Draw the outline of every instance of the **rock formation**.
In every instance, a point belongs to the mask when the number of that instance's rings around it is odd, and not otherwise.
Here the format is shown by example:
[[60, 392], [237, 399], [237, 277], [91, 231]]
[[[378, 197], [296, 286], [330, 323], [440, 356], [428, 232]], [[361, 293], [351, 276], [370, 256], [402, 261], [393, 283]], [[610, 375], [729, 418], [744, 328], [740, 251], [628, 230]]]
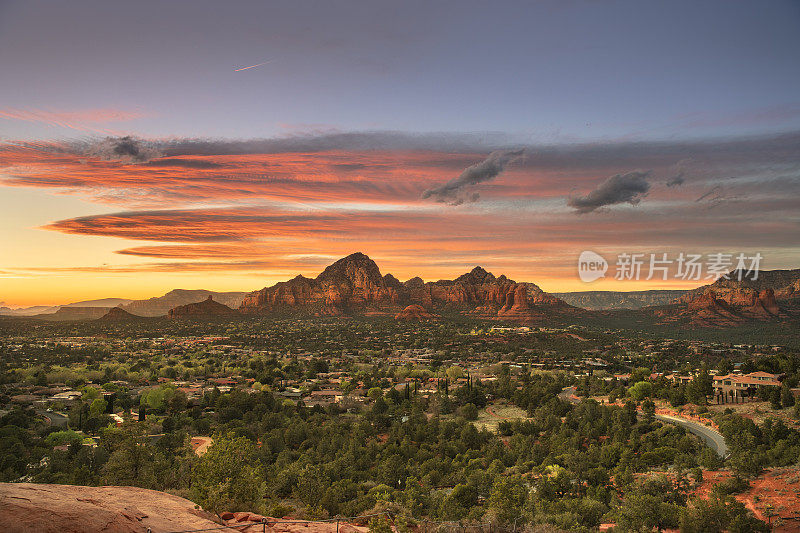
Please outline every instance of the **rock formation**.
[[421, 306], [417, 304], [411, 304], [406, 307], [394, 317], [398, 320], [407, 321], [422, 321], [433, 320], [437, 318], [435, 315], [429, 312]]
[[119, 307], [111, 307], [105, 315], [98, 319], [99, 321], [116, 322], [135, 321], [144, 318], [130, 313]]
[[23, 533], [73, 533], [93, 531], [101, 531], [109, 533], [126, 533], [143, 532], [150, 528], [154, 531], [183, 531], [221, 527], [217, 519], [211, 514], [195, 508], [195, 504], [188, 500], [162, 492], [132, 487], [94, 487], [21, 483], [1, 483], [0, 488], [0, 531]]
[[338, 315], [344, 312], [369, 306], [383, 306], [396, 304], [398, 300], [397, 288], [399, 284], [395, 278], [382, 276], [378, 267], [370, 258], [361, 253], [356, 253], [339, 260], [325, 269], [320, 275], [313, 279], [298, 276], [288, 281], [248, 294], [240, 307], [241, 312], [249, 314], [260, 314], [304, 310], [319, 315]]
[[162, 296], [141, 300], [136, 300], [122, 306], [123, 309], [135, 315], [149, 317], [166, 315], [170, 309], [183, 305], [200, 302], [212, 296], [215, 301], [232, 308], [238, 308], [247, 292], [215, 292], [201, 289], [197, 290], [175, 289]]
[[[417, 276], [401, 284], [392, 274], [382, 275], [376, 263], [362, 253], [356, 253], [337, 261], [312, 280], [302, 276], [247, 294], [240, 308], [240, 312], [250, 314], [295, 313], [322, 315], [335, 315], [361, 312], [395, 314], [399, 317], [420, 315], [418, 308], [429, 314], [431, 309], [447, 309], [488, 318], [505, 318], [517, 320], [529, 320], [543, 317], [546, 313], [578, 311], [531, 283], [518, 283], [503, 276], [496, 277], [479, 266], [453, 280], [443, 280], [426, 283]], [[405, 313], [406, 308], [417, 305]]]
[[[781, 306], [781, 302], [789, 304], [795, 300], [794, 285], [800, 285], [800, 270], [762, 271], [756, 280], [746, 279], [739, 280], [737, 271], [731, 272], [727, 278], [721, 278], [713, 283], [687, 292], [677, 299], [672, 306], [659, 310], [658, 314], [663, 317], [687, 318], [693, 323], [700, 326], [725, 327], [737, 325], [748, 321], [761, 320], [786, 319], [792, 314]], [[779, 302], [778, 294], [783, 297]]]
[[169, 310], [167, 316], [171, 319], [199, 319], [204, 320], [222, 318], [230, 318], [239, 316], [239, 312], [213, 300], [213, 296], [209, 295], [206, 300], [201, 302], [182, 305]]

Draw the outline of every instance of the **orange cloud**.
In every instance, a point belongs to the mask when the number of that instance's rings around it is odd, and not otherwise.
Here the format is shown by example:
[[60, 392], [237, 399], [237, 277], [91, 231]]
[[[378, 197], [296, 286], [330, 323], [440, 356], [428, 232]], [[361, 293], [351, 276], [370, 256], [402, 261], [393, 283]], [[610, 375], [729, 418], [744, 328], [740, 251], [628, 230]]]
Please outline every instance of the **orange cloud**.
[[[592, 249], [606, 253], [716, 250], [795, 249], [800, 192], [797, 180], [780, 170], [798, 164], [795, 138], [744, 143], [526, 148], [526, 155], [493, 181], [479, 183], [481, 202], [455, 208], [422, 201], [422, 192], [459, 176], [464, 169], [485, 159], [488, 151], [474, 144], [450, 144], [434, 138], [428, 141], [339, 134], [323, 137], [244, 141], [163, 140], [147, 141], [152, 150], [123, 160], [99, 156], [98, 144], [110, 139], [51, 143], [16, 142], [0, 145], [0, 183], [9, 186], [32, 187], [85, 196], [95, 201], [121, 206], [120, 212], [54, 221], [43, 228], [67, 234], [109, 237], [149, 242], [117, 251], [142, 263], [99, 269], [107, 272], [256, 271], [313, 273], [318, 266], [359, 249], [379, 260], [382, 267], [400, 276], [420, 274], [429, 278], [446, 277], [476, 264], [525, 280], [574, 276], [574, 263], [581, 250]], [[608, 177], [634, 168], [653, 169], [651, 191], [639, 206], [616, 206], [577, 217], [567, 206], [568, 196], [591, 190]], [[730, 200], [723, 206], [694, 201], [715, 186]], [[679, 167], [686, 177], [680, 188], [666, 186]], [[71, 267], [89, 272], [98, 267]], [[764, 146], [778, 145], [767, 153]]]

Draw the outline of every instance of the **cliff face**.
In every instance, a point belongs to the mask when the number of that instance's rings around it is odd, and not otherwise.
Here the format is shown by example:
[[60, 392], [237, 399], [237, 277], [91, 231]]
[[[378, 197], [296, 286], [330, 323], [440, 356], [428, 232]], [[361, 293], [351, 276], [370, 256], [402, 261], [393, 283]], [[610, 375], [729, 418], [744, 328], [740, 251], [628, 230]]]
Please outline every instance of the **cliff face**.
[[[266, 314], [274, 312], [304, 312], [319, 315], [338, 315], [355, 311], [394, 313], [407, 306], [414, 305], [429, 313], [431, 309], [447, 308], [480, 316], [519, 319], [529, 319], [542, 315], [543, 308], [563, 310], [573, 309], [562, 301], [544, 292], [533, 283], [517, 283], [503, 276], [497, 277], [479, 267], [455, 279], [424, 283], [418, 276], [402, 283], [390, 274], [382, 276], [376, 263], [364, 254], [356, 253], [341, 259], [328, 267], [313, 280], [302, 276], [247, 294], [240, 308], [241, 312], [251, 314]], [[419, 315], [418, 311], [409, 311], [409, 315]]]
[[[695, 325], [705, 326], [731, 326], [754, 320], [786, 319], [792, 314], [781, 306], [781, 302], [790, 304], [795, 297], [795, 286], [800, 287], [799, 270], [790, 271], [761, 271], [757, 280], [744, 279], [739, 280], [736, 272], [730, 272], [729, 279], [721, 278], [713, 283], [685, 293], [675, 301], [675, 306], [659, 311], [662, 316], [689, 318]], [[777, 295], [781, 296], [780, 303]]]
[[171, 319], [179, 319], [183, 318], [192, 319], [204, 319], [227, 318], [234, 317], [240, 315], [237, 311], [213, 300], [213, 296], [209, 295], [206, 300], [201, 302], [182, 305], [169, 310], [167, 316]]
[[339, 315], [348, 310], [373, 305], [379, 306], [396, 304], [398, 300], [397, 288], [400, 284], [393, 277], [383, 278], [377, 265], [364, 254], [356, 253], [339, 260], [325, 269], [320, 275], [313, 279], [298, 276], [291, 280], [248, 294], [243, 301], [239, 311], [249, 314], [262, 314], [271, 312], [304, 310], [313, 311], [319, 315]]
[[711, 284], [702, 286], [687, 292], [680, 297], [676, 299], [676, 303], [685, 303], [709, 291], [724, 299], [733, 305], [752, 305], [763, 290], [773, 289], [777, 300], [789, 299], [800, 297], [800, 269], [784, 270], [760, 271], [755, 281], [743, 274], [740, 281], [738, 271], [732, 271], [727, 275], [727, 279], [723, 277]]

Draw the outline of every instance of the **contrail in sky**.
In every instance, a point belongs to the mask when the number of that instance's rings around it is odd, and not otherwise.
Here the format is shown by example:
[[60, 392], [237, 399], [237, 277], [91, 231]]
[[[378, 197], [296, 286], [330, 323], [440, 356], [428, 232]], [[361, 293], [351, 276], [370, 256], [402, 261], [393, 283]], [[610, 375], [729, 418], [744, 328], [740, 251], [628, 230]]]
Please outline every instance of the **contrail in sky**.
[[273, 61], [274, 60], [270, 60], [265, 62], [237, 69], [234, 70], [234, 72], [241, 71], [261, 66], [265, 65]]

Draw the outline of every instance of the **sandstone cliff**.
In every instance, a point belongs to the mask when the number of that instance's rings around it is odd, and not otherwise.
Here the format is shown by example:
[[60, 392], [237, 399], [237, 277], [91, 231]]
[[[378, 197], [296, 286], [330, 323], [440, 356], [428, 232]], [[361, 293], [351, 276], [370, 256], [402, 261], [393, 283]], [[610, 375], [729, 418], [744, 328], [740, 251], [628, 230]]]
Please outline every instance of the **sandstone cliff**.
[[[503, 276], [496, 277], [479, 266], [453, 280], [443, 280], [425, 283], [421, 278], [416, 277], [402, 283], [390, 274], [382, 275], [376, 263], [362, 253], [356, 253], [337, 261], [313, 279], [302, 276], [247, 294], [239, 310], [246, 314], [299, 313], [322, 315], [337, 315], [358, 312], [380, 312], [405, 316], [401, 310], [414, 304], [430, 314], [432, 310], [446, 309], [488, 318], [505, 318], [519, 320], [529, 320], [543, 317], [548, 313], [578, 311], [557, 298], [546, 293], [533, 283], [518, 283]], [[408, 314], [413, 316], [418, 313], [414, 307]]]

